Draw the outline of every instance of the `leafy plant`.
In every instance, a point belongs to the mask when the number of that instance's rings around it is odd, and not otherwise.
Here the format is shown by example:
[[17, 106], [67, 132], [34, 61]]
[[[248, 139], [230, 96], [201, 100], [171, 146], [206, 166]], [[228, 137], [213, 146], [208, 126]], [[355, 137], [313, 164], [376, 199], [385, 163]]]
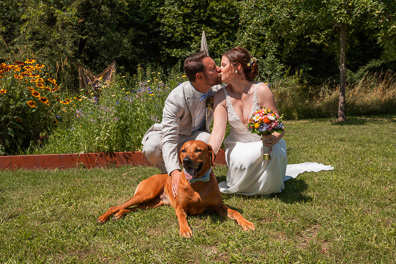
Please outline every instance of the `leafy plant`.
[[41, 142], [47, 137], [49, 132], [58, 124], [57, 113], [61, 104], [60, 101], [60, 89], [55, 79], [49, 77], [44, 71], [45, 65], [40, 64], [33, 60], [28, 59], [24, 62], [17, 60], [14, 64], [0, 63], [0, 155], [7, 154], [16, 154], [26, 148], [32, 143], [37, 143]]
[[162, 111], [165, 100], [171, 89], [175, 87], [177, 83], [185, 80], [185, 75], [169, 77], [169, 83], [164, 82], [165, 77], [160, 71], [149, 68], [145, 70], [139, 67], [137, 74], [131, 77], [127, 76], [119, 76], [110, 84], [95, 90], [90, 89], [87, 94], [77, 96], [73, 102], [65, 107], [68, 116], [54, 133], [50, 135], [48, 142], [34, 150], [35, 153], [61, 153], [135, 151], [141, 149], [141, 140], [147, 129], [154, 123], [160, 123], [162, 116]]

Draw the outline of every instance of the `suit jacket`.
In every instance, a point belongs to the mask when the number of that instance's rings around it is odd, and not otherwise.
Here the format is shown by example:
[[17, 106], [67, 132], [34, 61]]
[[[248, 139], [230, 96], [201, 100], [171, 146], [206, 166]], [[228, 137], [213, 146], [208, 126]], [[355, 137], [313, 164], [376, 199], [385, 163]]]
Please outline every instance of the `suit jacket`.
[[[144, 144], [149, 134], [154, 131], [162, 131], [162, 154], [167, 172], [169, 173], [176, 169], [180, 169], [178, 158], [178, 149], [179, 135], [188, 136], [192, 135], [192, 125], [195, 118], [196, 103], [201, 99], [197, 96], [197, 92], [189, 81], [182, 83], [174, 89], [172, 91], [166, 99], [163, 111], [163, 115], [161, 124], [155, 124], [148, 130], [143, 138], [142, 143]], [[206, 122], [205, 131], [210, 132], [209, 128], [213, 118], [213, 110], [206, 108], [205, 112]], [[213, 96], [221, 87], [219, 84], [211, 88], [208, 92], [208, 96]]]

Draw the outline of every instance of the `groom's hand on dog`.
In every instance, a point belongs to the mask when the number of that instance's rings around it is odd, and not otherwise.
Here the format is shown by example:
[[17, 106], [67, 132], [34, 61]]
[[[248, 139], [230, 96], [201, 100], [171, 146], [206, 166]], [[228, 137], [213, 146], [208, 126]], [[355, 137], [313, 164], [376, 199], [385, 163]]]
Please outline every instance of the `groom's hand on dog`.
[[175, 171], [171, 172], [172, 184], [172, 192], [174, 197], [176, 197], [178, 191], [178, 187], [180, 182], [181, 172], [180, 170], [173, 170]]

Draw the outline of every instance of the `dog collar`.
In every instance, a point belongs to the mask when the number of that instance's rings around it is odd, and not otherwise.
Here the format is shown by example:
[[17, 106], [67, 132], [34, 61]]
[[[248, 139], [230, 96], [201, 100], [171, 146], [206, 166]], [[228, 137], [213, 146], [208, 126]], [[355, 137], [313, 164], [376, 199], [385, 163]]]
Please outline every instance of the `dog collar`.
[[204, 176], [197, 178], [193, 178], [189, 180], [189, 183], [192, 184], [199, 181], [205, 182], [209, 182], [210, 178], [211, 171], [211, 167], [205, 174]]

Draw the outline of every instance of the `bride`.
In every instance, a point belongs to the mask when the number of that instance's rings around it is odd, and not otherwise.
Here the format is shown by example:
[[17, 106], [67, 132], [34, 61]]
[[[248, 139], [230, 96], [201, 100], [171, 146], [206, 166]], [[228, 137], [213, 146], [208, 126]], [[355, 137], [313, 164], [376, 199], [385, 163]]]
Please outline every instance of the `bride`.
[[[285, 132], [273, 134], [261, 137], [248, 131], [247, 124], [252, 114], [263, 107], [270, 109], [279, 115], [274, 98], [268, 86], [263, 83], [253, 81], [258, 74], [258, 66], [255, 60], [245, 48], [237, 47], [226, 52], [222, 57], [220, 71], [222, 82], [229, 83], [214, 95], [214, 120], [213, 129], [209, 141], [215, 153], [217, 154], [225, 135], [227, 120], [231, 127], [230, 135], [224, 140], [225, 146], [225, 156], [228, 168], [226, 182], [220, 182], [219, 187], [221, 192], [230, 194], [253, 195], [267, 195], [281, 192], [284, 188], [284, 180], [297, 177], [301, 172], [318, 172], [324, 170], [333, 170], [333, 166], [312, 162], [308, 162], [297, 164], [287, 165], [286, 142], [282, 139]], [[271, 160], [263, 160], [263, 145], [270, 148]]]
[[[225, 154], [228, 170], [225, 182], [219, 184], [221, 192], [248, 195], [265, 195], [281, 192], [284, 187], [283, 180], [286, 172], [287, 162], [286, 143], [283, 139], [284, 132], [261, 137], [248, 131], [247, 124], [252, 114], [263, 107], [273, 110], [279, 115], [274, 98], [268, 86], [263, 83], [253, 81], [258, 74], [258, 65], [245, 48], [237, 47], [226, 52], [222, 57], [220, 71], [222, 82], [229, 84], [216, 93], [214, 97], [214, 124], [209, 143], [217, 154], [225, 135], [227, 120], [231, 127], [230, 135], [225, 139]], [[271, 160], [263, 160], [263, 144], [270, 148]]]

